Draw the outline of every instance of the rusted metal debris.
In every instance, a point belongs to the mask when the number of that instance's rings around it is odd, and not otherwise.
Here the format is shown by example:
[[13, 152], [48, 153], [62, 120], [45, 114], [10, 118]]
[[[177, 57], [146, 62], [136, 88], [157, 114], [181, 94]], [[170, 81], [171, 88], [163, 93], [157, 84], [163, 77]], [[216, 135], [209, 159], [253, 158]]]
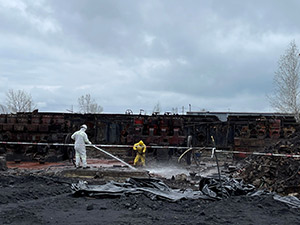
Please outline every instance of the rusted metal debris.
[[[252, 156], [245, 159], [245, 164], [238, 175], [246, 181], [246, 182], [251, 183], [257, 187], [265, 189], [286, 195], [291, 194], [300, 196], [300, 159], [298, 158], [281, 157], [263, 156]], [[300, 154], [300, 132], [298, 131], [291, 135], [290, 138], [279, 141], [274, 145], [265, 149], [266, 152], [290, 154]]]
[[[195, 114], [190, 113], [186, 115], [173, 115], [169, 114], [161, 115], [157, 114], [149, 115], [119, 114], [82, 114], [60, 113], [42, 113], [37, 112], [33, 113], [0, 114], [0, 140], [5, 141], [10, 141], [52, 143], [72, 143], [70, 136], [82, 123], [87, 124], [88, 128], [87, 133], [91, 141], [96, 144], [131, 145], [142, 139], [147, 146], [187, 146], [187, 138], [189, 134], [193, 136], [192, 146], [199, 147], [208, 146], [212, 146], [210, 137], [214, 136], [216, 143], [215, 147], [247, 151], [256, 151], [266, 145], [270, 145], [280, 139], [286, 137], [295, 131], [295, 120], [293, 116], [285, 114], [259, 113], [221, 113], [199, 112]], [[37, 161], [52, 162], [59, 161], [69, 158], [68, 153], [72, 147], [60, 146], [26, 146], [20, 145], [16, 146], [4, 145], [7, 160]], [[180, 155], [184, 150], [149, 149], [149, 154], [154, 154], [157, 158], [166, 159], [172, 155]], [[133, 157], [131, 148], [123, 149], [123, 155]]]

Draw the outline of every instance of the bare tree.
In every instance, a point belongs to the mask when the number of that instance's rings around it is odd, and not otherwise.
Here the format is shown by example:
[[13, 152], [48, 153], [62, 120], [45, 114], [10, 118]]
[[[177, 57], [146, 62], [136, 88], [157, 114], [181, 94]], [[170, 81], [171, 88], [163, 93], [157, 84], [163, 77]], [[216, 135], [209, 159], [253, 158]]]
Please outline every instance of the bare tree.
[[78, 102], [79, 108], [80, 113], [101, 113], [103, 111], [103, 107], [99, 106], [95, 101], [96, 100], [92, 99], [90, 94], [86, 94], [85, 97], [83, 94], [82, 96], [78, 98]]
[[19, 90], [15, 91], [11, 89], [6, 93], [6, 105], [9, 111], [13, 113], [20, 112], [31, 112], [37, 106], [35, 106], [32, 98], [30, 93], [28, 93], [23, 90]]
[[268, 96], [271, 106], [276, 110], [280, 112], [289, 113], [293, 113], [298, 122], [299, 120], [299, 114], [300, 110], [299, 95], [300, 88], [299, 60], [300, 58], [299, 51], [295, 42], [296, 41], [291, 41], [288, 47], [285, 52], [280, 58], [278, 62], [278, 69], [275, 73], [274, 80], [274, 91], [272, 95]]
[[161, 106], [159, 102], [154, 106], [153, 111], [153, 113], [157, 113], [160, 114], [161, 110]]
[[178, 107], [172, 107], [172, 114], [178, 114]]
[[1, 104], [0, 105], [0, 113], [2, 113], [7, 114], [8, 112], [8, 110], [6, 106]]

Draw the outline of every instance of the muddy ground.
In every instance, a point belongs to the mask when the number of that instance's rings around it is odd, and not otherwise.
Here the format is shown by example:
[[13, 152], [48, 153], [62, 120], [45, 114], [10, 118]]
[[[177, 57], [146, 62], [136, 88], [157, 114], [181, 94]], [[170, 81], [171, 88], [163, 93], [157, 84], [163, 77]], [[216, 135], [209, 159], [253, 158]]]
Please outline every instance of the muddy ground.
[[[178, 202], [170, 202], [162, 200], [153, 200], [141, 194], [124, 196], [116, 198], [105, 198], [97, 199], [86, 197], [73, 197], [71, 190], [71, 184], [83, 179], [61, 177], [54, 174], [47, 174], [41, 171], [35, 172], [28, 172], [15, 170], [10, 170], [0, 172], [0, 224], [111, 224], [109, 225], [150, 224], [162, 225], [171, 224], [208, 224], [206, 225], [216, 224], [300, 224], [300, 213], [299, 209], [294, 209], [283, 203], [275, 200], [270, 196], [260, 196], [254, 197], [240, 196], [232, 197], [218, 201], [198, 200], [182, 200]], [[86, 180], [91, 184], [102, 184], [106, 181], [99, 179], [90, 179]], [[167, 180], [168, 185], [180, 188], [180, 183], [175, 183], [171, 180]]]

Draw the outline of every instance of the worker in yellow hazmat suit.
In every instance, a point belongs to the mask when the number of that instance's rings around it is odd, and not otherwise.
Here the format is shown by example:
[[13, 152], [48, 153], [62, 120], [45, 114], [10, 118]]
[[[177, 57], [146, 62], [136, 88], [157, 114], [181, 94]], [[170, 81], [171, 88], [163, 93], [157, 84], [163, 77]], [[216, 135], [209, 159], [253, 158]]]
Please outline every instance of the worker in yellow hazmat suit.
[[146, 150], [146, 146], [141, 139], [139, 142], [134, 144], [133, 149], [138, 152], [137, 153], [136, 156], [134, 160], [134, 164], [135, 166], [137, 165], [139, 161], [141, 161], [141, 165], [144, 166], [145, 166], [145, 158]]

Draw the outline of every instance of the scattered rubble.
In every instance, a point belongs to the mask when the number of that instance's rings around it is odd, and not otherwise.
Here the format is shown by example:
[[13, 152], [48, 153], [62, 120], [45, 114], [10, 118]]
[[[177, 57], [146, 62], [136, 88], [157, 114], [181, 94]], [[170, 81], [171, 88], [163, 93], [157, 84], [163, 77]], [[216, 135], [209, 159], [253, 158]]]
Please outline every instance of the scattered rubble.
[[[236, 175], [243, 179], [235, 179], [224, 176], [218, 176], [204, 177], [205, 171], [201, 172], [191, 167], [167, 178], [157, 176], [157, 180], [152, 179], [157, 174], [163, 174], [156, 164], [150, 174], [140, 169], [131, 173], [135, 178], [130, 177], [126, 167], [99, 167], [86, 170], [77, 170], [70, 166], [53, 165], [47, 169], [42, 169], [50, 163], [40, 165], [33, 170], [14, 168], [8, 163], [9, 169], [0, 170], [0, 224], [103, 224], [165, 224], [273, 224], [298, 224], [300, 215], [299, 206], [299, 199], [294, 197], [300, 195], [300, 160], [296, 158], [263, 156], [252, 156], [245, 159], [242, 167]], [[264, 151], [268, 152], [286, 154], [298, 154], [300, 150], [300, 133], [295, 133], [288, 139], [281, 141]], [[112, 193], [113, 189], [108, 189], [109, 193], [102, 190], [107, 187], [114, 187], [116, 192]], [[131, 179], [130, 183], [122, 183], [121, 179]], [[295, 195], [282, 197], [269, 191], [287, 195]], [[210, 167], [206, 167], [210, 172], [215, 171]], [[229, 171], [236, 168], [228, 166]], [[96, 193], [96, 187], [101, 191]], [[170, 170], [164, 168], [171, 175]], [[146, 185], [141, 187], [140, 182]]]
[[[110, 224], [114, 225], [119, 224], [127, 225], [132, 224], [155, 224], [159, 225], [178, 224], [190, 225], [195, 224], [213, 225], [224, 224], [297, 224], [299, 220], [300, 214], [299, 210], [290, 207], [286, 204], [276, 200], [271, 195], [259, 195], [250, 197], [245, 195], [235, 196], [214, 201], [203, 199], [184, 199], [174, 202], [166, 201], [160, 198], [152, 199], [148, 196], [142, 193], [132, 194], [121, 194], [113, 198], [108, 198], [104, 196], [100, 198], [91, 198], [90, 196], [76, 197], [72, 196], [71, 184], [78, 183], [81, 179], [73, 177], [61, 177], [56, 174], [47, 172], [42, 170], [38, 171], [34, 171], [11, 169], [2, 172], [0, 178], [0, 224], [7, 224]], [[180, 185], [183, 180], [168, 179], [168, 182], [178, 189], [184, 191]], [[87, 179], [87, 182], [92, 185], [100, 185], [104, 184], [103, 179]], [[207, 184], [207, 181], [202, 184]]]
[[265, 152], [270, 153], [287, 154], [287, 157], [265, 156], [256, 156], [252, 155], [245, 159], [242, 168], [237, 175], [242, 178], [245, 182], [250, 183], [254, 185], [258, 188], [267, 190], [278, 193], [284, 195], [289, 195], [300, 196], [300, 158], [293, 157], [289, 157], [289, 155], [300, 154], [300, 131], [293, 133], [288, 139], [281, 140], [274, 145], [264, 150]]

